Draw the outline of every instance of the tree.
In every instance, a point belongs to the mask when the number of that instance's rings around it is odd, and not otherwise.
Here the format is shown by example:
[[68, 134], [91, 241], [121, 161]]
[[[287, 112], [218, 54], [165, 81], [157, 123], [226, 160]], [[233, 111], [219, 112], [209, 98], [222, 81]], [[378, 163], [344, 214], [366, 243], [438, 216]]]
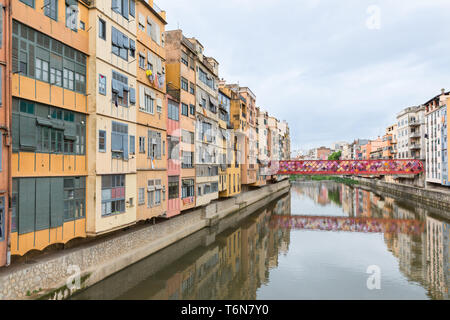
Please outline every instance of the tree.
[[342, 152], [340, 151], [336, 152], [335, 152], [331, 154], [328, 158], [328, 160], [340, 160], [340, 159]]

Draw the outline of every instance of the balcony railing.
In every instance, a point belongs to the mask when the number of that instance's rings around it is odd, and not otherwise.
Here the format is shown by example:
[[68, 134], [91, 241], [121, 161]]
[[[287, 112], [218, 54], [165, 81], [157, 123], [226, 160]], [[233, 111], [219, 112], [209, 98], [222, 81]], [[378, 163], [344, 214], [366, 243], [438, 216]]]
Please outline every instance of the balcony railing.
[[419, 144], [412, 144], [408, 147], [412, 150], [417, 149], [421, 149], [421, 145]]

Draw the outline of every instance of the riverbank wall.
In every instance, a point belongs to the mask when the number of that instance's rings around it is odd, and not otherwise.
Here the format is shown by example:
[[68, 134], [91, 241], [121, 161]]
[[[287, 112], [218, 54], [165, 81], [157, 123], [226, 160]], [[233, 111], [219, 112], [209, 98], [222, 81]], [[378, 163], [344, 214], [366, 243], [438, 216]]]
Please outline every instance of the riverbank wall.
[[214, 241], [214, 236], [225, 224], [220, 222], [225, 219], [233, 221], [233, 214], [242, 211], [248, 214], [265, 205], [289, 191], [290, 185], [288, 179], [280, 182], [249, 191], [229, 199], [215, 201], [208, 205], [186, 213], [155, 225], [150, 225], [137, 230], [132, 229], [123, 234], [58, 252], [48, 256], [44, 256], [31, 264], [23, 263], [11, 266], [0, 271], [0, 299], [54, 299], [59, 300], [66, 299], [78, 292], [93, 285], [127, 267], [149, 256], [206, 227], [210, 229], [208, 236], [204, 238], [205, 245]]
[[437, 190], [432, 190], [409, 185], [394, 183], [390, 183], [377, 180], [359, 177], [352, 178], [360, 183], [359, 184], [396, 196], [421, 203], [421, 204], [437, 208], [446, 213], [446, 218], [450, 218], [450, 192], [448, 192]]

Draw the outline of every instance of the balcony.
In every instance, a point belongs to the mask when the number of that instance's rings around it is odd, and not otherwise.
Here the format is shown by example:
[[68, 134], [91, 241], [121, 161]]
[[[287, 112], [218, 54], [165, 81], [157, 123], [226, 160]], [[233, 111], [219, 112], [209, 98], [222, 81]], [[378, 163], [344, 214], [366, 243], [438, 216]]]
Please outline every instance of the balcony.
[[419, 138], [421, 137], [421, 133], [419, 132], [411, 132], [409, 136], [409, 138]]
[[425, 121], [420, 120], [413, 120], [409, 121], [409, 126], [419, 126], [425, 123], [423, 122]]
[[421, 145], [419, 144], [412, 144], [408, 147], [412, 150], [416, 150], [420, 149], [419, 150], [421, 149]]

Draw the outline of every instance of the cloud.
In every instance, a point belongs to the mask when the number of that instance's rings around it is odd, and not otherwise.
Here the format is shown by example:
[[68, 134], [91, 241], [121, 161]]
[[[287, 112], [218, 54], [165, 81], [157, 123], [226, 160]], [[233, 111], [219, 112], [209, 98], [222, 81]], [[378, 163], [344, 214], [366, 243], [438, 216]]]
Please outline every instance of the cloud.
[[[292, 145], [297, 147], [326, 145], [339, 140], [352, 140], [356, 138], [373, 138], [384, 133], [385, 128], [396, 121], [395, 116], [402, 108], [420, 104], [439, 93], [441, 88], [450, 88], [450, 74], [447, 69], [450, 64], [450, 45], [446, 30], [450, 30], [450, 20], [448, 16], [450, 1], [446, 0], [425, 1], [421, 0], [396, 1], [386, 0], [363, 1], [359, 0], [336, 1], [332, 0], [277, 1], [237, 0], [214, 2], [203, 0], [184, 1], [176, 0], [165, 0], [164, 4], [169, 24], [166, 29], [176, 29], [179, 23], [185, 35], [197, 37], [205, 47], [205, 53], [215, 57], [220, 63], [220, 77], [250, 87], [257, 96], [257, 104], [281, 120], [288, 120], [291, 130]], [[367, 28], [367, 9], [371, 4], [380, 7], [381, 29], [373, 30]]]

